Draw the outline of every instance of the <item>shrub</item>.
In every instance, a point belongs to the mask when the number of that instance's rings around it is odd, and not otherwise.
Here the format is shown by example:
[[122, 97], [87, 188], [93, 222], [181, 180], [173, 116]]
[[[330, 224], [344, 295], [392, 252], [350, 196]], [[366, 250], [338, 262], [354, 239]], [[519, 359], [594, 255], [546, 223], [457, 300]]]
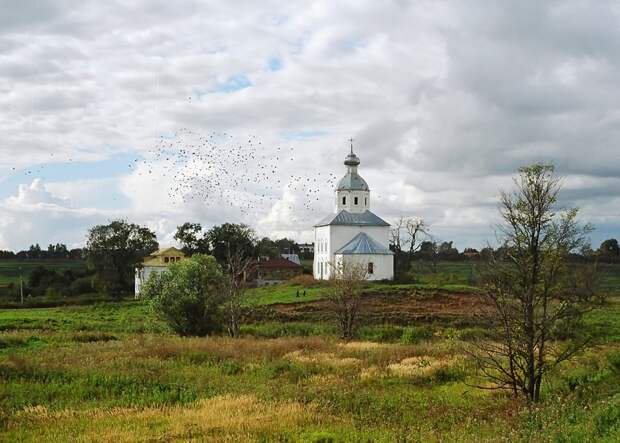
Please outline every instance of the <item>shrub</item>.
[[196, 254], [189, 259], [178, 263], [174, 263], [165, 271], [160, 274], [151, 274], [143, 289], [143, 295], [150, 300], [153, 311], [176, 333], [183, 336], [204, 336], [221, 331], [223, 324], [223, 319], [221, 313], [221, 305], [224, 300], [223, 281], [223, 272], [214, 257], [201, 254]]
[[417, 343], [423, 340], [427, 340], [433, 337], [433, 332], [430, 328], [426, 327], [407, 327], [402, 330], [402, 333], [400, 341], [404, 344], [412, 344]]
[[607, 359], [610, 364], [616, 371], [620, 371], [620, 352], [612, 352], [607, 355]]
[[291, 322], [289, 323], [267, 323], [246, 325], [241, 327], [242, 334], [258, 337], [269, 338], [288, 337], [301, 336], [336, 335], [336, 330], [334, 326], [317, 323], [311, 323]]
[[387, 324], [385, 325], [369, 327], [364, 327], [360, 329], [359, 334], [360, 338], [367, 340], [383, 342], [397, 341], [401, 339], [403, 332], [403, 327]]
[[84, 294], [93, 292], [94, 288], [93, 281], [93, 277], [89, 276], [79, 278], [73, 282], [72, 282], [70, 286], [70, 290], [71, 294], [76, 295]]
[[45, 289], [44, 296], [47, 298], [56, 298], [60, 296], [60, 295], [57, 289], [53, 287], [49, 287]]
[[601, 411], [596, 414], [594, 418], [594, 423], [597, 433], [602, 436], [611, 434], [620, 428], [620, 404], [612, 401], [603, 407]]

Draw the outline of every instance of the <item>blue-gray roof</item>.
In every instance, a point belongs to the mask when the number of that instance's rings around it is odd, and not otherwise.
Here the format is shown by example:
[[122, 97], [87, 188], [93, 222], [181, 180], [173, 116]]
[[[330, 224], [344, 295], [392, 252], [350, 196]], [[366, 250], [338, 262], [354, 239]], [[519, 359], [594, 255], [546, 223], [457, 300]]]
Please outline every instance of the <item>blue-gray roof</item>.
[[337, 254], [347, 255], [351, 254], [376, 254], [389, 255], [394, 253], [376, 241], [363, 232], [361, 232], [354, 237], [351, 241], [341, 248], [334, 252]]
[[355, 190], [368, 191], [369, 188], [366, 182], [360, 175], [355, 172], [349, 172], [338, 182], [337, 190]]
[[314, 226], [341, 225], [366, 226], [389, 226], [389, 223], [388, 223], [367, 209], [364, 213], [352, 213], [342, 209], [337, 214], [332, 214], [325, 218]]

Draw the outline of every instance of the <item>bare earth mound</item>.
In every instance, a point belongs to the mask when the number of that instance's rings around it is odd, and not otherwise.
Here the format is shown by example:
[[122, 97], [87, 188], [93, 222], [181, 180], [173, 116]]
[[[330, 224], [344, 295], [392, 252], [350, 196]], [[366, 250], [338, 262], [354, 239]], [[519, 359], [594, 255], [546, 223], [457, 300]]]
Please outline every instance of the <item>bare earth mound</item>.
[[[434, 291], [422, 291], [403, 290], [391, 292], [388, 294], [380, 292], [365, 294], [361, 311], [365, 320], [371, 321], [403, 323], [415, 320], [443, 320], [468, 319], [479, 313], [485, 302], [483, 297], [478, 294]], [[331, 312], [329, 302], [324, 300], [290, 304], [277, 304], [270, 306], [274, 311], [277, 317], [282, 320], [295, 321], [310, 320], [323, 318]]]

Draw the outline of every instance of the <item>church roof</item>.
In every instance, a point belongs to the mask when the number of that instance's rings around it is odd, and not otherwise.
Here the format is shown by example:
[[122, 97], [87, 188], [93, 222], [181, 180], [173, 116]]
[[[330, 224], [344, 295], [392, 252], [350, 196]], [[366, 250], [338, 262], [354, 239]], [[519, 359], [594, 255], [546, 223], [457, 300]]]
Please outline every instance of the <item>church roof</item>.
[[360, 175], [355, 172], [350, 171], [338, 182], [337, 190], [355, 190], [368, 191], [369, 188], [366, 182]]
[[362, 232], [354, 237], [351, 241], [341, 248], [334, 252], [337, 254], [348, 255], [353, 254], [375, 254], [390, 255], [394, 253], [364, 233]]
[[389, 226], [389, 223], [388, 223], [373, 213], [369, 209], [362, 213], [355, 213], [349, 212], [344, 209], [335, 214], [331, 214], [315, 225], [315, 227], [321, 226], [334, 225], [372, 226]]

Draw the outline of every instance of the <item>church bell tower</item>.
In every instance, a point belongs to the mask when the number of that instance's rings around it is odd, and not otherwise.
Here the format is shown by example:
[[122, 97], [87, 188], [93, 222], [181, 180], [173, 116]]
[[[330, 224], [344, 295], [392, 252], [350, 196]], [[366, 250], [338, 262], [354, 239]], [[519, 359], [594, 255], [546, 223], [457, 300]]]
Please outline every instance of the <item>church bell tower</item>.
[[357, 169], [360, 163], [359, 157], [354, 153], [352, 139], [351, 142], [351, 150], [345, 159], [344, 164], [347, 168], [347, 172], [344, 177], [340, 180], [336, 189], [336, 201], [337, 211], [344, 210], [353, 213], [362, 213], [370, 209], [370, 195], [369, 188], [365, 180], [358, 174]]

